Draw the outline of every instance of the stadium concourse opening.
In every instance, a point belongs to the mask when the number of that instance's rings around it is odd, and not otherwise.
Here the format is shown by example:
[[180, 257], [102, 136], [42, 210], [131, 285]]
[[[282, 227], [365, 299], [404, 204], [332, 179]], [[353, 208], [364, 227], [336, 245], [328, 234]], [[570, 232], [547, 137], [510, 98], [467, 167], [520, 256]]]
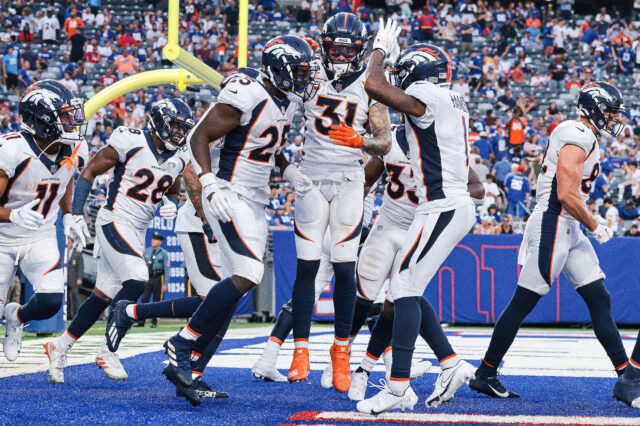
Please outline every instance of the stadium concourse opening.
[[[457, 355], [478, 368], [490, 343], [494, 325], [510, 300], [522, 268], [517, 264], [525, 227], [540, 199], [537, 188], [552, 133], [563, 121], [576, 119], [578, 93], [595, 80], [617, 86], [626, 106], [619, 110], [620, 133], [598, 132], [598, 172], [581, 183], [588, 211], [615, 236], [601, 247], [586, 229], [606, 279], [613, 314], [627, 355], [633, 352], [640, 316], [636, 267], [627, 254], [638, 252], [640, 205], [640, 99], [640, 7], [630, 2], [525, 2], [373, 0], [199, 0], [167, 1], [79, 0], [19, 2], [0, 0], [2, 76], [0, 87], [0, 148], [28, 130], [18, 106], [28, 86], [45, 79], [56, 81], [85, 102], [87, 162], [103, 151], [119, 128], [153, 134], [149, 119], [153, 105], [170, 98], [180, 98], [191, 108], [197, 124], [218, 99], [221, 80], [243, 65], [258, 71], [268, 40], [284, 35], [308, 38], [319, 59], [332, 46], [320, 37], [325, 21], [339, 13], [355, 13], [371, 36], [362, 60], [368, 64], [380, 20], [393, 19], [400, 28], [397, 40], [401, 50], [426, 41], [444, 50], [450, 60], [451, 89], [468, 111], [468, 164], [484, 187], [484, 202], [477, 203], [472, 231], [459, 242], [428, 284], [425, 294]], [[0, 410], [0, 423], [27, 422], [155, 423], [274, 424], [372, 424], [383, 423], [577, 425], [640, 424], [640, 412], [610, 398], [617, 374], [590, 326], [590, 313], [564, 275], [550, 282], [550, 290], [528, 317], [500, 367], [501, 382], [519, 393], [521, 398], [488, 398], [463, 385], [450, 402], [431, 409], [424, 405], [442, 371], [434, 351], [419, 337], [413, 358], [434, 364], [428, 372], [410, 382], [419, 400], [412, 411], [390, 411], [377, 416], [362, 414], [346, 395], [321, 386], [335, 338], [333, 330], [335, 281], [329, 276], [314, 308], [308, 346], [310, 371], [306, 382], [288, 384], [285, 379], [296, 349], [292, 338], [281, 341], [273, 362], [279, 379], [268, 383], [251, 375], [257, 360], [276, 343], [270, 322], [281, 312], [289, 312], [296, 275], [295, 235], [306, 237], [294, 220], [297, 192], [279, 169], [272, 170], [265, 213], [269, 231], [262, 283], [239, 301], [229, 329], [201, 377], [214, 389], [229, 393], [229, 399], [205, 398], [198, 408], [190, 407], [160, 373], [169, 364], [161, 346], [187, 323], [182, 319], [160, 319], [157, 328], [137, 327], [123, 340], [118, 352], [128, 379], [118, 382], [105, 377], [110, 361], [95, 356], [105, 349], [107, 301], [98, 302], [100, 318], [65, 356], [64, 383], [47, 383], [51, 353], [42, 351], [45, 344], [70, 339], [63, 332], [96, 287], [98, 211], [110, 202], [110, 186], [123, 176], [117, 166], [94, 177], [82, 210], [90, 235], [80, 270], [65, 242], [62, 219], [57, 224], [60, 260], [49, 272], [63, 268], [66, 288], [63, 306], [53, 318], [15, 327], [21, 311], [11, 306], [0, 328], [0, 334], [24, 333], [18, 359], [10, 363], [6, 357], [16, 337], [8, 336], [0, 361], [0, 386], [4, 410]], [[168, 212], [171, 200], [157, 199], [158, 210], [138, 245], [158, 254], [150, 241], [160, 232], [168, 266], [149, 263], [149, 273], [161, 283], [153, 301], [184, 300], [180, 306], [193, 315], [199, 301], [185, 266], [185, 255]], [[300, 167], [305, 157], [306, 129], [304, 106], [293, 111], [289, 133], [276, 138], [287, 162]], [[401, 170], [386, 166], [383, 177], [371, 185], [371, 221], [363, 227], [373, 230], [386, 194], [398, 194]], [[37, 291], [22, 269], [14, 281], [0, 284], [0, 304], [27, 304]], [[19, 175], [4, 154], [0, 160], [0, 207], [10, 206], [9, 196], [26, 196], [11, 188]], [[350, 367], [354, 373], [366, 355], [370, 332], [363, 329], [350, 345]], [[325, 101], [323, 115], [335, 125], [332, 115], [355, 112], [348, 99]], [[52, 175], [66, 164], [81, 166], [75, 151], [57, 166], [55, 154], [31, 155], [47, 165]], [[367, 382], [384, 389], [388, 375], [382, 359], [375, 365]], [[178, 209], [184, 208], [191, 188], [184, 184], [174, 193]], [[197, 226], [199, 255], [208, 251], [208, 234]], [[54, 190], [34, 183], [32, 192], [54, 199]], [[403, 114], [389, 108], [390, 124], [402, 125]], [[149, 138], [154, 159], [161, 143]], [[137, 153], [123, 152], [121, 162], [125, 165]], [[136, 251], [116, 229], [125, 243], [119, 249]], [[0, 243], [0, 255], [10, 249], [10, 244]], [[209, 267], [228, 266], [223, 259]], [[369, 389], [366, 396], [371, 398], [379, 389]], [[164, 310], [176, 316], [173, 304]], [[341, 55], [352, 53], [343, 45]]]

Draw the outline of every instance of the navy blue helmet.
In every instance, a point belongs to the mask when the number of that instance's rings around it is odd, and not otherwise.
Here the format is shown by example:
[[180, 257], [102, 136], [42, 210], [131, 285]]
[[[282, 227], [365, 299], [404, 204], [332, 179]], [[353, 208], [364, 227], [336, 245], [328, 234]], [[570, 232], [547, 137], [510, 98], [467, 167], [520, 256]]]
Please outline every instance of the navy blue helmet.
[[619, 135], [624, 128], [624, 124], [612, 116], [626, 112], [622, 96], [620, 92], [614, 85], [600, 81], [595, 81], [585, 86], [580, 90], [577, 103], [578, 114], [586, 118], [599, 130], [605, 131], [615, 137]]
[[451, 60], [444, 50], [432, 44], [420, 43], [406, 48], [400, 55], [396, 61], [395, 66], [395, 74], [398, 86], [404, 90], [416, 81], [428, 81], [441, 87], [449, 88], [451, 84]]
[[246, 67], [240, 67], [229, 72], [224, 78], [220, 84], [221, 91], [232, 78], [237, 77], [241, 74], [255, 80], [257, 80], [259, 76], [259, 71], [252, 68]]
[[318, 88], [315, 78], [315, 71], [311, 64], [314, 56], [311, 48], [307, 42], [300, 37], [292, 36], [279, 36], [270, 40], [265, 46], [261, 61], [261, 70], [276, 88], [285, 93], [290, 101], [296, 102], [305, 101], [313, 96]]
[[64, 144], [72, 144], [83, 138], [86, 122], [82, 100], [76, 97], [72, 92], [59, 82], [54, 80], [41, 80], [30, 85], [23, 94], [18, 105], [18, 111], [20, 115], [23, 129], [27, 132], [41, 139], [57, 139]]
[[175, 98], [161, 100], [153, 104], [147, 117], [149, 127], [152, 131], [165, 145], [168, 150], [174, 150], [186, 147], [186, 137], [195, 124], [193, 118], [192, 112], [189, 106], [182, 100]]
[[357, 70], [361, 69], [371, 36], [368, 29], [365, 24], [361, 21], [353, 13], [338, 13], [327, 20], [323, 27], [320, 35], [323, 64], [328, 70], [334, 73], [334, 78], [339, 78]]

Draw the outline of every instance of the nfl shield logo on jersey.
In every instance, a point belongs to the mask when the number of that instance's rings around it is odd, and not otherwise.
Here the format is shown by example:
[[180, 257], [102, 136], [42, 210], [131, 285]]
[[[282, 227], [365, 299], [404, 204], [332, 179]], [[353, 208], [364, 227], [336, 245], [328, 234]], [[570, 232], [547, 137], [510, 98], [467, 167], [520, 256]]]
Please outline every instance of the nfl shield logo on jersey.
[[55, 174], [58, 169], [58, 165], [57, 164], [53, 164], [50, 166], [50, 170], [52, 174]]

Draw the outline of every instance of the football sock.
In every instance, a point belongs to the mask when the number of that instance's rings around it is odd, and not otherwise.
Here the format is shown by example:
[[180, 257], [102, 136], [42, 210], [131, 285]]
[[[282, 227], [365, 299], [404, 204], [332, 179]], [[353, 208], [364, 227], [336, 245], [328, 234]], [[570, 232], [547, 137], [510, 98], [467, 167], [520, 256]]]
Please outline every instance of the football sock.
[[109, 305], [110, 302], [104, 300], [92, 293], [79, 308], [77, 313], [67, 330], [70, 335], [76, 340], [82, 336], [97, 320], [104, 311]]
[[43, 320], [53, 317], [61, 307], [63, 299], [63, 293], [36, 293], [31, 297], [27, 303], [16, 310], [17, 319], [23, 323], [33, 320]]
[[179, 335], [188, 340], [195, 340], [208, 330], [212, 333], [212, 338], [225, 322], [230, 311], [235, 307], [236, 303], [243, 295], [236, 287], [230, 278], [225, 278], [216, 284], [209, 292], [206, 298], [203, 300], [190, 321], [182, 330]]
[[496, 376], [498, 367], [513, 341], [523, 320], [531, 311], [535, 307], [541, 296], [534, 292], [518, 285], [510, 302], [501, 315], [496, 323], [490, 343], [489, 347], [481, 364], [476, 373], [483, 376]]
[[597, 280], [597, 281], [578, 288], [577, 291], [586, 303], [589, 310], [595, 335], [603, 347], [618, 373], [621, 374], [628, 363], [628, 359], [618, 330], [611, 313], [611, 297], [604, 284], [603, 280]]
[[373, 302], [356, 296], [355, 309], [353, 315], [352, 324], [350, 334], [352, 336], [356, 336], [364, 323], [366, 321], [372, 306], [373, 306]]
[[[236, 309], [237, 303], [231, 310], [225, 321], [219, 329], [202, 350], [198, 359], [194, 362], [192, 362], [192, 370], [202, 373], [217, 350], [227, 331]], [[193, 351], [198, 351], [205, 343], [204, 339], [203, 342], [197, 341]]]
[[121, 300], [128, 300], [134, 302], [141, 296], [144, 291], [145, 286], [145, 282], [140, 280], [127, 280], [122, 283], [122, 288], [115, 296], [111, 302], [111, 308], [108, 316], [108, 320], [110, 320], [113, 314], [115, 305]]
[[293, 327], [293, 317], [291, 305], [291, 299], [283, 305], [281, 310], [276, 319], [276, 321], [272, 330], [270, 340], [279, 341], [280, 345], [287, 337], [290, 333]]
[[422, 296], [420, 300], [421, 319], [420, 330], [420, 334], [430, 347], [432, 349], [438, 360], [445, 359], [455, 354], [437, 318], [434, 310], [430, 303]]
[[192, 316], [199, 306], [202, 301], [201, 297], [195, 296], [190, 297], [185, 297], [166, 301], [142, 304], [131, 304], [127, 306], [127, 315], [138, 321], [151, 318], [188, 318]]
[[367, 352], [363, 358], [360, 365], [357, 369], [356, 372], [360, 372], [365, 371], [369, 374], [375, 367], [375, 365], [378, 359], [374, 357]]
[[640, 368], [640, 333], [639, 331], [637, 339], [630, 358], [630, 364], [637, 368]]
[[320, 260], [306, 260], [298, 259], [297, 264], [296, 277], [292, 293], [292, 311], [293, 324], [294, 342], [301, 344], [306, 340], [307, 342], [310, 334], [311, 318], [315, 301], [315, 279], [319, 268]]
[[379, 358], [388, 346], [392, 338], [393, 326], [393, 319], [388, 317], [382, 312], [378, 317], [378, 319], [371, 333], [370, 339], [367, 348], [366, 355], [375, 360], [379, 359]]
[[262, 357], [275, 362], [279, 354], [279, 351], [281, 347], [281, 342], [275, 341], [273, 337], [270, 337], [265, 346]]
[[62, 335], [57, 338], [57, 343], [59, 347], [64, 349], [66, 351], [70, 349], [76, 341], [76, 340], [78, 340], [71, 336], [67, 330], [65, 330], [65, 331]]
[[333, 265], [335, 277], [334, 295], [333, 298], [335, 315], [334, 316], [335, 320], [334, 324], [336, 340], [345, 341], [344, 345], [348, 344], [348, 340], [351, 334], [352, 323], [356, 301], [355, 262], [334, 262]]
[[[390, 381], [406, 381], [408, 387], [408, 380], [410, 377], [411, 362], [415, 344], [416, 338], [419, 332], [421, 319], [420, 300], [423, 297], [403, 297], [395, 300], [395, 310], [393, 324], [393, 337], [392, 354], [393, 360], [390, 378]], [[391, 388], [392, 392], [396, 393], [399, 388]]]

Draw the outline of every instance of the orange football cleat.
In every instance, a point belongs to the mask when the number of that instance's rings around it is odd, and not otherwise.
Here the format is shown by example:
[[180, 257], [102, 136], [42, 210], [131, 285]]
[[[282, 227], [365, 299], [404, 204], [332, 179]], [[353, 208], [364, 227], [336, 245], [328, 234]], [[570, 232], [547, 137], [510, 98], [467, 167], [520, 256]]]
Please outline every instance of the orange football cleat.
[[309, 355], [308, 348], [304, 348], [300, 347], [294, 349], [294, 354], [292, 362], [287, 378], [289, 382], [293, 382], [306, 381], [308, 374], [310, 370]]
[[339, 345], [333, 344], [330, 351], [333, 371], [333, 384], [336, 390], [340, 392], [348, 392], [351, 385], [351, 375], [349, 357], [349, 345]]

